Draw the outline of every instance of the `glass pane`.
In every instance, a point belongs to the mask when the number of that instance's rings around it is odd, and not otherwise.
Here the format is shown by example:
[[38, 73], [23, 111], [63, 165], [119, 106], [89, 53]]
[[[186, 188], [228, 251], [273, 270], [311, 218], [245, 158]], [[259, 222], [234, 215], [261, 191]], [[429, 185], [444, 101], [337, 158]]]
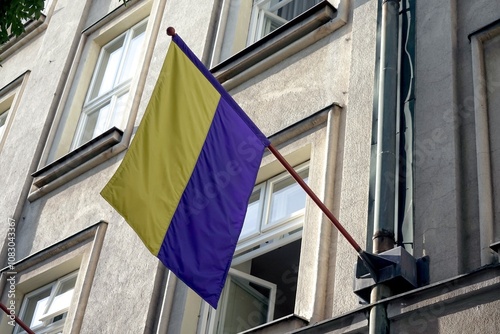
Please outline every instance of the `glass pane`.
[[[276, 10], [275, 12], [278, 16], [283, 18], [288, 21], [298, 16], [307, 10], [315, 5], [321, 1], [319, 0], [294, 0]], [[278, 1], [281, 2], [283, 1]]]
[[[59, 288], [46, 314], [51, 314], [58, 311], [68, 308], [70, 304], [73, 294], [74, 288], [76, 281], [77, 277], [76, 276], [62, 283]], [[59, 319], [54, 319], [54, 321], [61, 320]], [[59, 318], [63, 318], [60, 315]]]
[[104, 106], [97, 112], [98, 116], [92, 136], [92, 138], [94, 138], [101, 134], [109, 128], [109, 113], [111, 112], [110, 105], [111, 104], [108, 104]]
[[95, 112], [88, 115], [84, 116], [86, 118], [84, 128], [82, 134], [76, 144], [75, 147], [77, 147], [87, 142], [93, 138], [93, 135], [99, 114], [98, 112]]
[[123, 129], [125, 126], [124, 122], [125, 118], [125, 106], [127, 101], [128, 95], [128, 93], [127, 93], [117, 98], [113, 112], [111, 116], [111, 119], [109, 124], [101, 133], [105, 131], [114, 126], [118, 128]]
[[146, 22], [134, 30], [132, 39], [128, 48], [123, 67], [122, 68], [122, 72], [120, 76], [119, 83], [124, 82], [129, 79], [133, 76], [138, 66], [139, 62], [139, 56], [142, 50], [142, 46], [145, 38]]
[[7, 110], [1, 114], [0, 115], [0, 139], [2, 138], [3, 134], [5, 131], [6, 121], [8, 113], [8, 110]]
[[251, 282], [242, 278], [229, 276], [229, 280], [227, 286], [227, 303], [224, 307], [225, 313], [222, 317], [224, 323], [218, 328], [218, 333], [237, 333], [257, 326], [266, 323], [269, 305], [270, 289]]
[[[272, 190], [270, 205], [270, 214], [268, 224], [271, 225], [291, 217], [301, 210], [305, 208], [306, 193], [304, 191], [296, 182], [292, 177], [287, 177], [287, 178], [277, 182], [272, 185]], [[298, 173], [304, 180], [307, 184], [308, 178], [308, 169]]]
[[264, 25], [262, 37], [266, 35], [275, 30], [287, 22], [285, 20], [285, 22], [272, 17], [273, 16], [265, 15], [264, 20]]
[[242, 231], [240, 235], [240, 240], [254, 233], [259, 231], [259, 227], [261, 219], [260, 215], [262, 203], [261, 200], [261, 187], [257, 188], [259, 189], [254, 190], [250, 198], [243, 226]]
[[125, 38], [125, 34], [103, 48], [101, 56], [101, 62], [96, 70], [94, 74], [95, 78], [94, 86], [90, 95], [90, 99], [94, 99], [95, 97], [100, 96], [109, 91], [114, 87], [116, 77], [123, 51], [123, 45]]
[[293, 0], [288, 2], [281, 0], [271, 0], [267, 5], [267, 9], [262, 12], [264, 16], [262, 31], [262, 37], [273, 31], [294, 18], [298, 16], [307, 10], [320, 2], [320, 0]]
[[50, 294], [51, 290], [51, 286], [50, 286], [33, 296], [29, 297], [27, 307], [25, 312], [23, 316], [23, 319], [30, 327], [34, 327], [42, 324], [39, 320], [45, 312], [47, 304]]
[[78, 147], [94, 138], [98, 135], [103, 132], [102, 129], [105, 128], [105, 119], [107, 118], [110, 107], [109, 103], [103, 107], [88, 114], [82, 115], [84, 124], [84, 127], [80, 136], [76, 142], [75, 147]]

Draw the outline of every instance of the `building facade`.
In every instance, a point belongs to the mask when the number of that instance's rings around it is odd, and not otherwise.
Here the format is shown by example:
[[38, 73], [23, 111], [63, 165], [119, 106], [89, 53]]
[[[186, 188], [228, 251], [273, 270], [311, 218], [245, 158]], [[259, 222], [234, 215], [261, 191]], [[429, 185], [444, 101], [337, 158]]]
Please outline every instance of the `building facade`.
[[[48, 0], [41, 19], [26, 22], [26, 32], [0, 46], [0, 216], [1, 302], [39, 333], [368, 333], [374, 304], [384, 310], [390, 333], [496, 333], [500, 330], [500, 267], [497, 253], [500, 243], [500, 137], [495, 134], [500, 104], [500, 0], [428, 0], [216, 0], [202, 1], [132, 0], [125, 5], [117, 0]], [[373, 303], [355, 294], [357, 253], [269, 153], [264, 156], [227, 281], [217, 311], [207, 305], [154, 258], [123, 219], [99, 194], [122, 160], [145, 111], [171, 40], [165, 30], [171, 25], [365, 250], [372, 251], [374, 234], [380, 225], [380, 211], [388, 211], [389, 219], [382, 224], [394, 232], [396, 245], [415, 259], [426, 259], [429, 272], [412, 288], [391, 287], [391, 294]], [[3, 314], [0, 324], [1, 333], [25, 333]], [[386, 125], [383, 111], [389, 100], [394, 101], [392, 124]], [[393, 168], [380, 167], [385, 153], [392, 157]], [[381, 149], [386, 139], [395, 144], [391, 153]], [[396, 56], [386, 56], [384, 49], [393, 42]], [[385, 66], [388, 58], [397, 66]]]

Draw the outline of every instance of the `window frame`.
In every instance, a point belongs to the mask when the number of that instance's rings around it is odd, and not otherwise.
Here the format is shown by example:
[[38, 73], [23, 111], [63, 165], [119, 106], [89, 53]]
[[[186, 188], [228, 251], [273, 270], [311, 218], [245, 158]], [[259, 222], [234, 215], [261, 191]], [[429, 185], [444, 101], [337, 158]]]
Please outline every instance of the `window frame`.
[[[127, 149], [133, 134], [139, 109], [151, 62], [155, 48], [156, 39], [161, 25], [161, 14], [166, 4], [166, 0], [145, 0], [131, 3], [126, 6], [122, 4], [84, 29], [81, 36], [71, 68], [61, 93], [61, 97], [56, 106], [55, 115], [37, 170], [32, 174], [34, 180], [27, 199], [32, 202], [115, 156]], [[70, 149], [81, 112], [82, 107], [98, 57], [101, 47], [144, 19], [148, 20], [145, 35], [144, 45], [136, 74], [132, 79], [126, 104], [125, 126], [123, 131], [114, 127], [74, 150]]]
[[7, 126], [7, 123], [10, 110], [11, 109], [9, 105], [6, 110], [0, 111], [0, 142], [1, 142]]
[[25, 72], [4, 87], [0, 89], [0, 117], [6, 112], [5, 122], [3, 128], [3, 133], [0, 134], [0, 151], [1, 151], [6, 141], [14, 118], [22, 95], [26, 86], [30, 74], [30, 70]]
[[[56, 295], [63, 283], [78, 277], [79, 270], [76, 270], [36, 289], [24, 295], [19, 314], [20, 319], [25, 319], [26, 308], [28, 307], [29, 299], [37, 295], [46, 290], [50, 287], [50, 293], [48, 297], [47, 304], [44, 306], [46, 310], [38, 320], [42, 322], [42, 324], [35, 326], [28, 324], [33, 331], [42, 334], [53, 332], [57, 332], [63, 329], [71, 303], [75, 296], [74, 292], [76, 284], [72, 287], [73, 291], [69, 305], [61, 309], [51, 313], [47, 313], [50, 309], [52, 303], [57, 295]], [[14, 334], [26, 334], [26, 332], [17, 324], [14, 330]], [[53, 322], [48, 322], [61, 314], [62, 318]], [[30, 322], [34, 322], [32, 318]]]
[[474, 93], [473, 97], [474, 103], [474, 119], [476, 138], [476, 149], [478, 190], [480, 198], [479, 213], [479, 220], [483, 222], [480, 226], [479, 237], [481, 265], [489, 265], [495, 261], [495, 255], [493, 252], [500, 240], [499, 225], [495, 218], [496, 214], [495, 210], [496, 206], [494, 194], [498, 189], [492, 168], [496, 160], [491, 148], [492, 144], [491, 130], [490, 126], [491, 120], [489, 115], [493, 111], [488, 99], [492, 87], [489, 87], [487, 72], [488, 65], [487, 60], [487, 44], [494, 40], [500, 38], [500, 19], [472, 32], [468, 36], [471, 46], [472, 68], [472, 85], [474, 88]]
[[[89, 115], [95, 112], [99, 113], [101, 109], [108, 101], [111, 109], [105, 123], [106, 130], [96, 135], [95, 128], [91, 139], [95, 138], [112, 128], [113, 123], [111, 122], [116, 112], [114, 109], [117, 100], [122, 96], [130, 93], [133, 77], [130, 78], [113, 86], [110, 90], [102, 94], [97, 93], [97, 96], [91, 97], [96, 88], [96, 84], [101, 71], [105, 72], [107, 68], [101, 68], [106, 49], [110, 47], [121, 38], [125, 38], [122, 45], [123, 50], [117, 71], [117, 76], [122, 75], [123, 66], [128, 54], [129, 48], [135, 31], [144, 28], [145, 35], [149, 18], [145, 18], [128, 29], [101, 47], [99, 54], [98, 59], [94, 68], [92, 76], [82, 108], [73, 139], [69, 149], [69, 153], [88, 142], [82, 140]], [[126, 113], [124, 113], [121, 123], [122, 129], [118, 128], [123, 131], [126, 125]], [[134, 69], [137, 73], [138, 68]]]
[[[239, 240], [235, 252], [233, 259], [233, 264], [242, 263], [252, 258], [270, 251], [282, 245], [299, 239], [302, 235], [302, 227], [304, 222], [305, 212], [305, 206], [293, 215], [284, 219], [276, 224], [268, 225], [267, 223], [270, 213], [270, 202], [272, 194], [270, 191], [273, 184], [290, 178], [295, 182], [289, 173], [285, 171], [268, 179], [256, 185], [254, 190], [259, 189], [264, 194], [263, 203], [259, 210], [261, 214], [259, 220], [259, 231], [250, 235], [246, 236]], [[299, 173], [307, 170], [309, 178], [310, 163], [307, 161], [294, 167], [295, 170]], [[262, 245], [258, 249], [254, 249], [257, 245]]]
[[[284, 0], [272, 5], [272, 0], [254, 0], [251, 19], [247, 39], [247, 47], [261, 39], [273, 31], [286, 24], [295, 18], [302, 14], [302, 13], [295, 16], [291, 20], [287, 20], [273, 13], [274, 11], [278, 10], [283, 7], [294, 1], [304, 1], [302, 0]], [[265, 23], [266, 17], [270, 17], [270, 20], [281, 21], [281, 24], [275, 29], [266, 32]], [[308, 10], [318, 4], [316, 4], [307, 9]]]
[[[24, 258], [15, 263], [0, 270], [0, 288], [3, 299], [20, 306], [26, 295], [56, 280], [74, 272], [78, 272], [72, 299], [64, 325], [65, 332], [79, 332], [82, 324], [97, 266], [108, 224], [104, 221], [100, 221], [74, 234]], [[0, 333], [14, 333], [14, 327], [4, 320], [0, 325]], [[6, 279], [11, 277], [14, 275], [16, 283], [16, 292], [14, 296], [9, 296], [10, 285]], [[12, 265], [16, 271], [12, 273]]]
[[[18, 36], [12, 36], [11, 34], [9, 41], [4, 44], [0, 46], [0, 58], [5, 59], [17, 51], [42, 32], [46, 30], [51, 17], [54, 10], [54, 8], [58, 1], [52, 0], [44, 0], [45, 4], [44, 8], [41, 12], [41, 17], [35, 20], [33, 19], [27, 19], [24, 23], [25, 32]], [[19, 43], [22, 39], [23, 43]]]
[[[288, 57], [313, 44], [320, 38], [335, 31], [346, 24], [348, 15], [347, 9], [343, 8], [341, 12], [337, 13], [337, 9], [328, 1], [324, 0], [257, 41], [238, 51], [232, 51], [229, 57], [222, 59], [223, 47], [226, 31], [226, 25], [229, 20], [229, 3], [225, 1], [222, 9], [211, 58], [211, 71], [226, 90], [232, 89], [240, 84], [279, 63]], [[310, 33], [317, 32], [321, 28], [321, 33], [311, 37]], [[295, 47], [289, 47], [292, 43]]]
[[[231, 277], [241, 278], [242, 279], [269, 289], [269, 299], [267, 317], [267, 322], [273, 321], [274, 313], [274, 308], [276, 300], [277, 288], [276, 284], [262, 279], [258, 277], [248, 274], [234, 268], [230, 268], [227, 281], [231, 281]], [[217, 322], [221, 322], [224, 323], [227, 309], [228, 300], [228, 296], [227, 291], [228, 287], [225, 286], [222, 294], [220, 302], [221, 308], [216, 311], [217, 314], [214, 314], [214, 320], [209, 325], [209, 332], [214, 333], [217, 326]], [[229, 283], [232, 284], [238, 284], [236, 283]]]

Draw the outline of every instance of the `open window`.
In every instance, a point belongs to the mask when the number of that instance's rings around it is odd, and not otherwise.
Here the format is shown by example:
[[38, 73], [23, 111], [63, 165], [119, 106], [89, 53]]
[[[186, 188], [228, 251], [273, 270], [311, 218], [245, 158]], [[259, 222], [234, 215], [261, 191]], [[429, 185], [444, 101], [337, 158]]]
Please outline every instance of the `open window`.
[[[294, 314], [302, 239], [302, 228], [304, 220], [306, 197], [305, 193], [286, 171], [255, 186], [250, 199], [247, 213], [230, 271], [217, 310], [211, 309], [208, 324], [205, 333], [238, 333], [289, 315]], [[308, 183], [309, 167], [307, 162], [295, 168], [301, 177]]]
[[[276, 284], [273, 283], [235, 269], [231, 267], [226, 283], [225, 290], [221, 298], [222, 299], [217, 333], [224, 333], [229, 332], [236, 333], [269, 321], [273, 319], [276, 295]], [[251, 325], [248, 320], [252, 321]]]

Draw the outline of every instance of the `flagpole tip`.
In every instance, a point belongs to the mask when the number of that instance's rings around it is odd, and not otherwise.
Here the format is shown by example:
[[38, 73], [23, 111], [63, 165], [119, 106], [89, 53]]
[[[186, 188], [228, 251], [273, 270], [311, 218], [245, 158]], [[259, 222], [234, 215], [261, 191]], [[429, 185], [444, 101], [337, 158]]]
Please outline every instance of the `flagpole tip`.
[[168, 27], [166, 33], [167, 31], [167, 35], [169, 36], [173, 36], [172, 37], [176, 35], [176, 32], [174, 28], [172, 27]]

